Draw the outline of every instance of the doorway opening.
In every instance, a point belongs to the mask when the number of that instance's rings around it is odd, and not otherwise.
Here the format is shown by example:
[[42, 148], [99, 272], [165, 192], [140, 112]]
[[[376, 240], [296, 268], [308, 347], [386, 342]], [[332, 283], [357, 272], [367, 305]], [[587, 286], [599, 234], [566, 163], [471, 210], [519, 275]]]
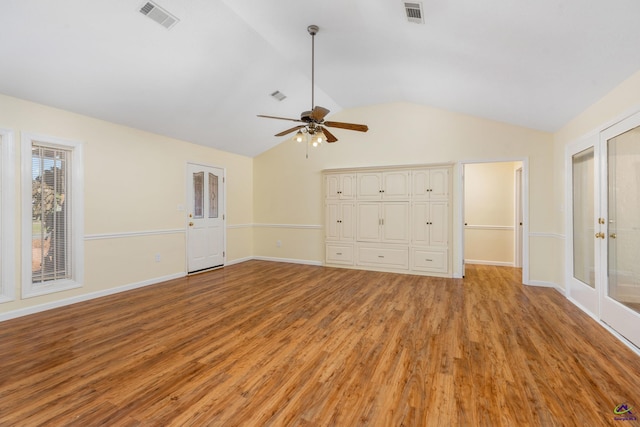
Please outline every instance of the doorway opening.
[[464, 277], [464, 264], [481, 264], [522, 268], [522, 282], [526, 284], [528, 273], [528, 265], [526, 245], [526, 204], [528, 189], [526, 185], [526, 160], [517, 160], [476, 162], [461, 164], [462, 173], [461, 218], [461, 270]]

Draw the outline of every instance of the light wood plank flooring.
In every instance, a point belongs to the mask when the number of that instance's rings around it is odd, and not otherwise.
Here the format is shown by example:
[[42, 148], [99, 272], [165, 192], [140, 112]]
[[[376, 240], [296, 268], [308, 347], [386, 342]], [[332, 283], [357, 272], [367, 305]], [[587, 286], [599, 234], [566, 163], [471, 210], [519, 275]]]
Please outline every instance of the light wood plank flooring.
[[218, 426], [253, 425], [294, 426], [623, 426], [640, 425], [635, 421], [616, 421], [612, 410], [622, 402], [634, 406], [632, 412], [640, 418], [640, 358], [554, 290], [521, 286], [519, 269], [469, 265], [465, 280], [444, 279], [258, 261], [250, 261], [207, 273], [0, 323], [0, 426]]

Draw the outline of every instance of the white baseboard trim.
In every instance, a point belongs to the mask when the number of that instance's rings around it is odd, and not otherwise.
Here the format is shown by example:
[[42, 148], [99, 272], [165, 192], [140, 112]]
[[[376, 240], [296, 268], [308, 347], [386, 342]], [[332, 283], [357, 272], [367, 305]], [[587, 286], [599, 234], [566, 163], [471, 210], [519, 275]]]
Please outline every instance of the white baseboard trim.
[[323, 262], [319, 261], [306, 260], [296, 259], [285, 258], [269, 257], [256, 256], [251, 259], [266, 261], [289, 263], [309, 265], [320, 266], [324, 266]]
[[248, 256], [250, 257], [245, 257], [232, 260], [225, 263], [224, 266], [230, 266], [232, 265], [241, 263], [255, 259], [254, 257]]
[[514, 263], [512, 262], [491, 261], [487, 260], [470, 260], [464, 259], [465, 264], [473, 264], [488, 265], [499, 266], [514, 267]]
[[529, 280], [529, 281], [526, 285], [530, 286], [543, 287], [553, 288], [559, 292], [563, 295], [565, 295], [565, 291], [562, 287], [555, 283], [546, 281], [533, 280]]
[[40, 312], [102, 297], [135, 289], [187, 276], [185, 272], [180, 272], [169, 275], [117, 287], [89, 293], [38, 305], [24, 308], [0, 314], [0, 322]]

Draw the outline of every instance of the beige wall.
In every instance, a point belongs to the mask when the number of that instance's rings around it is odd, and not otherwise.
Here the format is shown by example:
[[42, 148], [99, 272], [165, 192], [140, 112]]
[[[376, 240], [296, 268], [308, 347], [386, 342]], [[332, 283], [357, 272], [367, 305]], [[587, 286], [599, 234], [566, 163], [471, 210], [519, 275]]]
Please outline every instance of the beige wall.
[[[611, 125], [640, 110], [640, 70], [569, 122], [560, 130], [554, 134], [554, 204], [564, 207], [555, 215], [555, 223], [554, 228], [561, 237], [566, 235], [565, 225], [566, 221], [565, 211], [566, 197], [566, 181], [565, 154], [566, 146], [584, 136], [600, 132]], [[554, 262], [549, 265], [549, 271], [555, 271], [555, 280], [562, 288], [566, 287], [564, 274], [566, 265], [565, 239], [556, 239], [553, 246], [548, 249], [556, 254]]]
[[[475, 161], [511, 160], [528, 158], [530, 175], [530, 230], [541, 234], [531, 241], [530, 254], [532, 280], [549, 280], [543, 270], [549, 261], [547, 235], [553, 231], [554, 221], [553, 192], [549, 191], [553, 182], [553, 140], [551, 134], [415, 104], [403, 103], [393, 103], [351, 109], [329, 116], [331, 120], [368, 124], [370, 130], [366, 134], [337, 129], [333, 132], [339, 139], [338, 143], [324, 145], [319, 149], [310, 149], [309, 159], [305, 159], [305, 148], [289, 140], [254, 158], [254, 222], [267, 225], [256, 231], [256, 256], [277, 258], [291, 258], [315, 262], [323, 262], [323, 244], [322, 233], [317, 231], [323, 222], [321, 170], [335, 168]], [[460, 248], [454, 244], [454, 259], [460, 259]], [[293, 228], [286, 225], [306, 225], [310, 228]], [[280, 249], [274, 243], [283, 235]], [[293, 235], [301, 237], [291, 240], [291, 247], [286, 242]], [[271, 241], [258, 245], [263, 236]], [[454, 235], [454, 242], [459, 241], [459, 236]], [[456, 201], [453, 212], [459, 207]]]
[[[370, 131], [364, 134], [338, 129], [334, 132], [341, 141], [310, 152], [309, 159], [305, 159], [305, 147], [287, 141], [252, 159], [125, 127], [6, 96], [0, 95], [0, 128], [14, 130], [16, 145], [16, 194], [20, 194], [19, 172], [20, 168], [19, 150], [20, 132], [28, 132], [85, 142], [85, 235], [184, 228], [184, 217], [176, 205], [185, 203], [185, 163], [195, 161], [225, 167], [227, 174], [227, 261], [232, 262], [256, 256], [319, 263], [323, 261], [321, 170], [348, 167], [528, 159], [530, 191], [529, 198], [529, 254], [531, 283], [549, 283], [564, 286], [564, 152], [566, 144], [623, 116], [640, 106], [640, 76], [638, 72], [554, 135], [415, 104], [395, 103], [357, 108], [330, 115], [331, 120], [369, 124]], [[0, 314], [60, 300], [185, 272], [185, 242], [183, 233], [85, 241], [86, 280], [83, 288], [25, 300], [19, 298], [20, 235], [18, 230], [15, 254], [17, 263], [16, 301], [0, 304]], [[455, 244], [460, 236], [454, 236], [454, 257], [461, 257], [460, 250]], [[153, 254], [162, 253], [162, 263], [154, 263]], [[19, 224], [20, 213], [18, 208], [15, 221]]]
[[[253, 159], [161, 136], [17, 99], [0, 95], [0, 128], [13, 130], [16, 147], [16, 173], [15, 190], [19, 199], [20, 143], [21, 132], [35, 133], [84, 143], [85, 191], [84, 195], [85, 241], [85, 280], [82, 288], [21, 300], [20, 295], [20, 238], [19, 225], [16, 237], [16, 301], [0, 304], [0, 314], [71, 298], [81, 298], [86, 294], [103, 292], [115, 288], [184, 274], [186, 268], [185, 245], [185, 211], [179, 211], [177, 206], [186, 204], [186, 163], [190, 161], [226, 168], [227, 232], [227, 262], [253, 256], [253, 232], [250, 226], [253, 222]], [[172, 233], [128, 237], [122, 233], [141, 232], [156, 232], [174, 229]], [[16, 224], [20, 224], [19, 200], [17, 200]], [[116, 234], [117, 238], [98, 238], [105, 234]], [[155, 263], [154, 254], [161, 254], [161, 263]]]
[[464, 178], [464, 222], [468, 224], [465, 228], [464, 253], [465, 263], [483, 263], [497, 265], [514, 265], [515, 239], [515, 170], [521, 166], [521, 162], [501, 162], [497, 163], [473, 163], [465, 165]]

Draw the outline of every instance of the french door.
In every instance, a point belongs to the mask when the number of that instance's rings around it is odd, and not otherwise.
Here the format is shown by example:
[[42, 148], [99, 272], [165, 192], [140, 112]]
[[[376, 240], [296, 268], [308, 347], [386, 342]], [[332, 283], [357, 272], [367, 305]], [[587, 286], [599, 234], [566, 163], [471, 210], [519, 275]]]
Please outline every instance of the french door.
[[640, 112], [602, 132], [600, 144], [604, 151], [601, 157], [602, 173], [608, 183], [601, 187], [601, 211], [606, 213], [605, 224], [601, 230], [600, 243], [603, 247], [603, 262], [606, 266], [606, 274], [603, 278], [604, 286], [601, 287], [601, 319], [640, 348]]
[[567, 170], [570, 174], [570, 194], [568, 231], [569, 275], [567, 286], [568, 295], [595, 317], [599, 318], [640, 348], [640, 113], [605, 130], [598, 135], [591, 136], [569, 146], [567, 153]]
[[224, 206], [224, 171], [218, 168], [194, 164], [188, 164], [187, 171], [188, 191], [187, 260], [187, 268], [189, 273], [210, 269], [224, 264], [225, 247]]
[[569, 187], [570, 201], [568, 205], [569, 221], [567, 225], [569, 259], [567, 263], [569, 274], [567, 285], [568, 296], [594, 316], [599, 317], [599, 299], [598, 286], [603, 286], [599, 279], [601, 275], [601, 245], [597, 245], [600, 234], [599, 230], [603, 221], [600, 216], [600, 174], [596, 159], [600, 158], [599, 136], [596, 134], [575, 143], [568, 147], [566, 170], [569, 175], [570, 189]]

